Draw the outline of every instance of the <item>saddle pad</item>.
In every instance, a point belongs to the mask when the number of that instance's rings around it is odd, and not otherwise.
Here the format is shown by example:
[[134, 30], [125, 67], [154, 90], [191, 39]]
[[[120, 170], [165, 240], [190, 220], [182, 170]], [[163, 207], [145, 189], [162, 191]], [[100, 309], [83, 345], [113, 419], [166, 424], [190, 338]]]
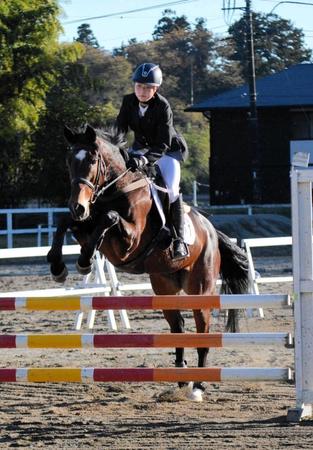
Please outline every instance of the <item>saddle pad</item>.
[[196, 238], [194, 226], [188, 214], [185, 211], [184, 216], [184, 242], [189, 245], [193, 244], [195, 242], [195, 238]]

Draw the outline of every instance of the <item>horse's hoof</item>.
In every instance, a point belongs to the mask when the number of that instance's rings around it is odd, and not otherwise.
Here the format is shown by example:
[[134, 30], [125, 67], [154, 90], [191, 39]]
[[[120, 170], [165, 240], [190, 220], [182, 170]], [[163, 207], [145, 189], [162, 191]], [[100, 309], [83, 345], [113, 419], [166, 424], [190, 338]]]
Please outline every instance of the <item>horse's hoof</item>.
[[61, 283], [65, 282], [66, 279], [68, 274], [68, 270], [66, 266], [64, 264], [64, 267], [61, 273], [57, 274], [56, 274], [51, 271], [53, 280], [56, 282]]
[[91, 273], [93, 265], [92, 264], [88, 266], [83, 267], [78, 264], [80, 263], [76, 262], [76, 268], [79, 274], [80, 273], [82, 275], [89, 275], [87, 274]]
[[203, 391], [200, 389], [196, 389], [198, 388], [194, 389], [193, 389], [187, 397], [189, 399], [192, 401], [197, 402], [202, 402], [203, 400]]
[[184, 391], [185, 397], [189, 400], [196, 402], [202, 402], [203, 400], [203, 392], [202, 390], [198, 388], [194, 388], [194, 386], [193, 382], [189, 382], [187, 386], [183, 387], [182, 390]]

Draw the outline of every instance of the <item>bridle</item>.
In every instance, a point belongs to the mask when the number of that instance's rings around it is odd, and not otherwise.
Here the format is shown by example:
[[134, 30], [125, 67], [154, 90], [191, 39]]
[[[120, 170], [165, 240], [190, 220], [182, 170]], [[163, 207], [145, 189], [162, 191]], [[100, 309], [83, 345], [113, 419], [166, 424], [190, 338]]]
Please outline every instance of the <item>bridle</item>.
[[101, 187], [99, 182], [101, 175], [105, 175], [107, 167], [101, 156], [101, 155], [98, 151], [97, 156], [97, 171], [95, 181], [94, 183], [87, 179], [82, 177], [77, 177], [72, 179], [71, 182], [72, 185], [79, 184], [83, 184], [89, 187], [92, 191], [92, 196], [90, 200], [89, 200], [91, 204], [94, 204], [101, 195], [110, 187], [114, 184], [126, 174], [131, 170], [127, 169], [107, 184], [105, 184]]

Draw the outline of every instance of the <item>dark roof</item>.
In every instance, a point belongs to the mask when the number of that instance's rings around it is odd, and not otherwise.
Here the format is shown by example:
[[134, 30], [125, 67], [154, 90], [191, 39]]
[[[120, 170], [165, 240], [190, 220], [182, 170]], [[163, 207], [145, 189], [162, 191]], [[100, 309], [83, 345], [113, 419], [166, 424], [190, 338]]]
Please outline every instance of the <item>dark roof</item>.
[[[256, 80], [257, 102], [257, 107], [313, 106], [313, 64], [298, 64], [275, 74], [264, 77]], [[210, 97], [203, 101], [186, 108], [186, 111], [196, 112], [197, 111], [206, 111], [218, 109], [245, 108], [249, 108], [249, 97], [248, 84], [232, 89], [215, 96]]]

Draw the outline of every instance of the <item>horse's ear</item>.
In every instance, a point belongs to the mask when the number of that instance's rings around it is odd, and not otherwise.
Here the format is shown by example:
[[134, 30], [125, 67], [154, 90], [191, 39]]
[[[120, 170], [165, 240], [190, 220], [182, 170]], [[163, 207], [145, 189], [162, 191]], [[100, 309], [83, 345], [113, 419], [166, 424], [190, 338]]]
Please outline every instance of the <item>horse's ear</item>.
[[68, 143], [73, 144], [76, 142], [76, 136], [72, 131], [70, 128], [65, 125], [64, 128], [64, 135]]
[[88, 142], [93, 144], [94, 143], [95, 143], [97, 137], [96, 132], [93, 127], [88, 124], [86, 126], [85, 133], [85, 137], [86, 137]]

